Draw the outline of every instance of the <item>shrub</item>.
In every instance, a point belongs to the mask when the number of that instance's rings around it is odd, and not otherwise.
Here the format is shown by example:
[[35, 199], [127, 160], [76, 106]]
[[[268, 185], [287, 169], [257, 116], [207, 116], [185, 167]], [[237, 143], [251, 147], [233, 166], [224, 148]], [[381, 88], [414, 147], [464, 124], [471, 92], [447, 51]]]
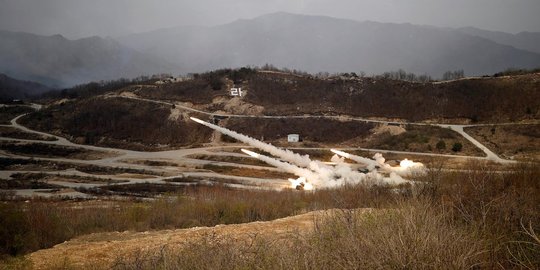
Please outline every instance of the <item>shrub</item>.
[[457, 152], [461, 151], [463, 146], [462, 145], [461, 143], [457, 142], [455, 143], [454, 143], [452, 147], [452, 151]]
[[441, 140], [439, 140], [436, 145], [436, 147], [438, 150], [442, 150], [446, 149], [446, 145], [445, 141]]

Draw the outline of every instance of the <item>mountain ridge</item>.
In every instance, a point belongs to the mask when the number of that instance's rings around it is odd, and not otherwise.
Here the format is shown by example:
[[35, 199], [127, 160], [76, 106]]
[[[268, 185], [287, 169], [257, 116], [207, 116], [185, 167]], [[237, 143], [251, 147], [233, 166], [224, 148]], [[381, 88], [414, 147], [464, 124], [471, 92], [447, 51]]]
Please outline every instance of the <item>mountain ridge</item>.
[[506, 45], [500, 44], [485, 38], [467, 34], [456, 30], [408, 24], [382, 23], [367, 21], [362, 22], [346, 19], [338, 19], [326, 16], [300, 15], [280, 12], [265, 15], [250, 19], [243, 19], [216, 26], [200, 28], [184, 27], [170, 28], [165, 32], [153, 31], [116, 38], [120, 43], [151, 55], [167, 59], [193, 72], [197, 72], [226, 67], [237, 67], [270, 63], [278, 66], [303, 70], [314, 73], [322, 71], [335, 72], [363, 71], [376, 74], [392, 70], [402, 69], [416, 73], [427, 73], [436, 77], [449, 70], [464, 69], [467, 75], [482, 75], [491, 74], [510, 68], [534, 68], [540, 66], [540, 54], [522, 50]]
[[117, 79], [123, 77], [133, 77], [171, 71], [177, 68], [175, 66], [153, 58], [122, 45], [112, 38], [103, 38], [96, 36], [73, 40], [67, 39], [61, 35], [43, 36], [20, 32], [0, 31], [0, 72], [21, 80], [29, 80], [59, 88], [94, 81]]
[[540, 53], [540, 32], [529, 32], [525, 31], [514, 34], [498, 31], [490, 31], [481, 29], [474, 27], [465, 27], [456, 29], [464, 33], [481, 37], [494, 41], [500, 44], [507, 45], [514, 47], [518, 49], [524, 50], [536, 53]]
[[163, 73], [171, 74], [201, 72], [222, 68], [236, 68], [246, 66], [262, 66], [267, 64], [310, 72], [365, 72], [369, 74], [379, 74], [400, 69], [417, 74], [427, 74], [437, 78], [447, 71], [464, 70], [467, 76], [489, 75], [509, 69], [532, 69], [540, 67], [540, 53], [533, 52], [529, 45], [511, 39], [520, 36], [539, 36], [538, 41], [540, 45], [540, 33], [520, 33], [515, 35], [472, 28], [455, 29], [405, 23], [385, 23], [336, 18], [325, 16], [302, 15], [283, 12], [277, 12], [249, 19], [242, 19], [216, 26], [185, 26], [165, 28], [116, 38], [93, 36], [85, 38], [70, 40], [61, 35], [43, 36], [21, 32], [0, 31], [0, 72], [17, 79], [35, 81], [58, 89], [92, 81], [111, 80]]

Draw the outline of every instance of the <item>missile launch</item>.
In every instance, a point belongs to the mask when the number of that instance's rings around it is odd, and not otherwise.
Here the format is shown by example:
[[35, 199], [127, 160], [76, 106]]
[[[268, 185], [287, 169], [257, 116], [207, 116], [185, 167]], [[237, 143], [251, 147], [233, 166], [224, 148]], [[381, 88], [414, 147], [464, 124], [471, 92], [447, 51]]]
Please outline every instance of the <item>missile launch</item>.
[[375, 169], [376, 166], [380, 166], [381, 165], [374, 160], [355, 155], [350, 154], [339, 150], [333, 149], [331, 149], [331, 152], [338, 155], [357, 162], [360, 163], [367, 165], [368, 169], [371, 170]]
[[319, 176], [310, 170], [296, 166], [292, 164], [285, 162], [280, 161], [276, 159], [250, 151], [245, 149], [241, 149], [241, 151], [268, 164], [281, 169], [286, 172], [294, 174], [300, 177], [303, 177], [305, 181], [306, 179], [311, 182], [320, 182]]
[[[410, 172], [410, 168], [416, 168], [421, 163], [415, 163], [408, 160], [403, 160], [401, 166], [397, 168], [392, 167], [387, 164], [381, 154], [376, 154], [373, 159], [366, 158], [334, 149], [330, 150], [337, 155], [333, 165], [326, 164], [320, 161], [310, 159], [308, 155], [300, 155], [289, 150], [282, 149], [228, 129], [209, 123], [194, 117], [190, 117], [191, 120], [234, 138], [253, 147], [269, 153], [279, 159], [261, 154], [245, 149], [241, 149], [242, 152], [254, 158], [256, 158], [268, 164], [299, 177], [298, 179], [289, 179], [292, 188], [304, 190], [310, 190], [316, 188], [330, 188], [344, 185], [345, 184], [356, 184], [360, 183], [371, 184], [384, 183], [394, 185], [409, 182], [400, 176]], [[369, 173], [362, 173], [353, 169], [347, 164], [339, 160], [338, 156], [344, 157], [366, 165], [370, 171]], [[377, 171], [379, 169], [386, 171], [390, 175], [385, 177]]]
[[240, 141], [256, 148], [260, 149], [273, 155], [281, 158], [281, 159], [297, 165], [301, 167], [309, 167], [311, 162], [312, 162], [309, 156], [296, 154], [291, 151], [278, 148], [270, 144], [265, 143], [250, 137], [222, 127], [206, 122], [194, 117], [190, 117], [191, 120], [220, 132], [236, 139]]
[[408, 176], [414, 173], [422, 173], [424, 167], [422, 163], [418, 163], [407, 159], [402, 160], [399, 167], [393, 167], [385, 163], [385, 159], [378, 153], [374, 155], [375, 160], [370, 159], [340, 151], [335, 149], [331, 149], [332, 152], [340, 156], [350, 159], [359, 163], [366, 164], [368, 169], [371, 170], [377, 168], [388, 173], [394, 173], [401, 176]]

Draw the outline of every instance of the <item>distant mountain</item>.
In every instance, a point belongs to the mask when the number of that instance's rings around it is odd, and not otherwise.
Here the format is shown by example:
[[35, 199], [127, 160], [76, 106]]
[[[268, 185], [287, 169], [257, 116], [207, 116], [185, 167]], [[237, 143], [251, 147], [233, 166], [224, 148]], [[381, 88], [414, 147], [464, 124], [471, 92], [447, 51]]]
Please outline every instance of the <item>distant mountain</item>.
[[531, 52], [540, 53], [540, 32], [523, 32], [516, 34], [504, 33], [506, 32], [490, 31], [484, 30], [472, 27], [467, 27], [456, 29], [459, 31], [467, 34], [484, 38], [491, 40], [500, 44], [512, 46], [518, 49], [526, 50]]
[[175, 71], [176, 67], [172, 65], [145, 55], [123, 45], [110, 38], [93, 37], [76, 40], [69, 40], [60, 35], [50, 36], [41, 36], [27, 33], [0, 31], [0, 72], [19, 79], [35, 81], [51, 86], [60, 87], [65, 87], [92, 81], [116, 79], [123, 77], [135, 77], [141, 75]]
[[314, 72], [322, 71], [341, 72], [364, 71], [370, 73], [378, 73], [400, 69], [416, 73], [427, 73], [434, 76], [441, 76], [445, 71], [463, 69], [467, 75], [477, 75], [492, 74], [508, 68], [535, 68], [540, 66], [540, 54], [533, 53], [497, 43], [491, 40], [455, 30], [407, 24], [400, 24], [353, 21], [320, 16], [308, 16], [283, 13], [275, 13], [248, 20], [239, 20], [228, 24], [212, 27], [178, 27], [131, 35], [118, 38], [121, 43], [148, 54], [165, 59], [181, 66], [183, 70], [200, 71], [224, 67], [236, 67], [248, 65], [262, 65], [270, 63], [279, 67], [285, 67]]
[[34, 82], [17, 80], [10, 77], [4, 74], [0, 74], [0, 100], [23, 99], [29, 97], [34, 96], [53, 90], [53, 89], [39, 83]]

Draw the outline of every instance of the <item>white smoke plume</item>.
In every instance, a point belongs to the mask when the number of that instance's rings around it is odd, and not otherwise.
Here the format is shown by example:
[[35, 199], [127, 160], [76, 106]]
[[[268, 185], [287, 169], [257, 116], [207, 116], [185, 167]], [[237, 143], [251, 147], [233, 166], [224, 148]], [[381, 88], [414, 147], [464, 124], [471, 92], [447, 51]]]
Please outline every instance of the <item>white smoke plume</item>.
[[318, 175], [312, 171], [304, 168], [299, 167], [289, 163], [280, 161], [276, 159], [263, 155], [245, 149], [241, 149], [241, 151], [268, 164], [281, 169], [286, 172], [294, 174], [300, 177], [303, 177], [308, 180], [314, 182], [318, 181]]
[[[285, 150], [236, 132], [201, 120], [193, 117], [189, 117], [194, 121], [232, 137], [251, 146], [269, 153], [287, 162], [280, 161], [280, 160], [253, 152], [248, 150], [242, 149], [243, 152], [249, 155], [292, 174], [299, 176], [297, 180], [289, 179], [293, 185], [301, 183], [303, 187], [329, 188], [339, 186], [346, 184], [356, 184], [361, 182], [398, 184], [408, 182], [395, 173], [391, 173], [389, 177], [384, 177], [375, 170], [376, 166], [380, 167], [380, 162], [373, 160], [348, 154], [344, 152], [335, 150], [338, 155], [353, 159], [354, 158], [359, 162], [368, 164], [372, 172], [365, 174], [354, 170], [341, 159], [337, 156], [333, 158], [335, 166], [330, 166], [318, 161], [311, 160], [308, 155], [300, 155], [289, 150]], [[384, 164], [384, 157], [381, 162]]]
[[365, 180], [366, 175], [358, 172], [353, 171], [347, 166], [343, 164], [333, 167], [326, 166], [325, 168], [318, 171], [313, 171], [305, 168], [301, 168], [295, 165], [285, 162], [283, 162], [274, 158], [259, 154], [242, 148], [241, 151], [268, 164], [276, 167], [300, 177], [294, 181], [290, 179], [291, 183], [294, 185], [302, 184], [317, 187], [333, 187], [342, 185], [346, 183], [354, 184]]
[[225, 134], [238, 140], [249, 145], [269, 153], [274, 156], [280, 157], [281, 159], [297, 165], [301, 167], [309, 167], [312, 160], [306, 155], [300, 155], [289, 150], [284, 150], [276, 147], [270, 144], [265, 143], [250, 137], [222, 127], [209, 123], [193, 117], [190, 117], [190, 119], [198, 123], [218, 131], [223, 134]]
[[[359, 163], [361, 163], [367, 165], [367, 169], [371, 171], [375, 169], [375, 167], [381, 165], [378, 161], [351, 154], [341, 151], [335, 149], [331, 149], [331, 152], [342, 157], [350, 159]], [[383, 162], [384, 164], [384, 160], [383, 158]]]
[[314, 161], [310, 159], [308, 155], [300, 155], [289, 150], [279, 148], [250, 137], [225, 128], [209, 123], [193, 117], [190, 117], [190, 119], [200, 124], [204, 125], [236, 139], [242, 142], [259, 149], [269, 153], [274, 156], [278, 157], [283, 160], [296, 165], [300, 167], [305, 167], [324, 175], [332, 175], [332, 167], [325, 164], [319, 161]]
[[393, 167], [386, 163], [385, 162], [385, 158], [380, 153], [376, 153], [373, 157], [374, 160], [351, 154], [341, 151], [335, 149], [331, 149], [332, 152], [338, 155], [366, 165], [368, 170], [372, 170], [378, 168], [383, 171], [387, 172], [391, 174], [396, 174], [399, 176], [409, 176], [414, 173], [423, 173], [425, 168], [423, 164], [418, 162], [414, 162], [407, 159], [402, 160], [399, 167]]

